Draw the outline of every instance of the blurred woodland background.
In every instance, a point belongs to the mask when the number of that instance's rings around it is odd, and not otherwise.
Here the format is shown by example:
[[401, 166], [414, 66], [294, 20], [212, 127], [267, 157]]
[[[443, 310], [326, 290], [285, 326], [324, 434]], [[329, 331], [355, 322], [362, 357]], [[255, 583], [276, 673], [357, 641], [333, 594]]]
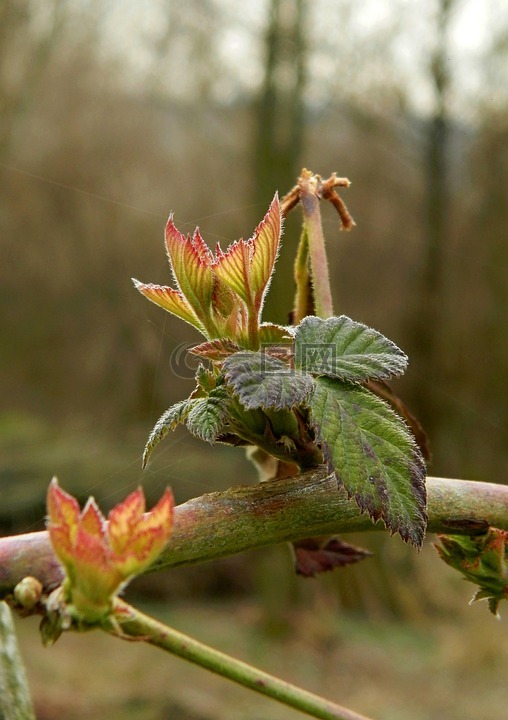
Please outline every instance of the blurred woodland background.
[[[351, 233], [340, 233], [333, 209], [323, 208], [337, 311], [379, 329], [410, 354], [410, 370], [395, 387], [427, 427], [434, 455], [429, 474], [501, 482], [508, 476], [508, 205], [508, 8], [502, 0], [377, 1], [267, 0], [247, 4], [223, 0], [124, 2], [118, 0], [0, 0], [0, 381], [0, 528], [5, 534], [43, 527], [45, 493], [50, 476], [57, 473], [63, 486], [82, 496], [94, 493], [105, 509], [142, 481], [150, 499], [171, 483], [178, 500], [256, 479], [241, 450], [210, 448], [179, 431], [159, 445], [149, 469], [141, 473], [140, 458], [146, 437], [162, 411], [192, 390], [194, 370], [183, 349], [199, 339], [192, 329], [138, 296], [129, 278], [162, 283], [171, 281], [161, 238], [170, 210], [179, 228], [191, 232], [197, 224], [210, 244], [249, 236], [265, 212], [275, 190], [287, 193], [303, 166], [326, 177], [333, 171], [353, 182], [342, 194], [358, 225]], [[448, 573], [431, 554], [426, 562], [392, 538], [365, 538], [378, 553], [375, 559], [313, 584], [296, 582], [283, 552], [259, 553], [140, 582], [137, 590], [162, 597], [261, 597], [267, 626], [282, 627], [287, 621], [287, 605], [317, 592], [322, 603], [371, 618], [420, 619], [427, 611], [437, 613], [449, 590], [436, 590]], [[292, 300], [292, 257], [297, 243], [299, 216], [287, 220], [282, 251], [264, 317], [285, 323]], [[462, 601], [469, 591], [455, 585]]]

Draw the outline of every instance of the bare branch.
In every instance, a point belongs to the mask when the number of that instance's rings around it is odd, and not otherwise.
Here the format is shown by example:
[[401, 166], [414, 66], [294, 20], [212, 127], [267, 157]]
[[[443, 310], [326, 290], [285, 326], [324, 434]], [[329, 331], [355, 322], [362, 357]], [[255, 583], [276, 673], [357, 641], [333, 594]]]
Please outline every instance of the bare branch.
[[[207, 494], [190, 500], [176, 508], [174, 533], [168, 546], [151, 570], [156, 570], [208, 561], [254, 548], [321, 535], [385, 529], [381, 523], [373, 524], [367, 515], [361, 515], [356, 504], [348, 498], [343, 490], [337, 490], [337, 481], [323, 470], [316, 470], [295, 477], [265, 482], [252, 486], [238, 486], [223, 492]], [[438, 478], [427, 478], [429, 532], [469, 534], [485, 523], [508, 531], [508, 486], [486, 483]], [[29, 575], [37, 577], [48, 591], [58, 585], [62, 578], [61, 569], [53, 554], [46, 531], [0, 539], [0, 598], [8, 595], [22, 578]]]

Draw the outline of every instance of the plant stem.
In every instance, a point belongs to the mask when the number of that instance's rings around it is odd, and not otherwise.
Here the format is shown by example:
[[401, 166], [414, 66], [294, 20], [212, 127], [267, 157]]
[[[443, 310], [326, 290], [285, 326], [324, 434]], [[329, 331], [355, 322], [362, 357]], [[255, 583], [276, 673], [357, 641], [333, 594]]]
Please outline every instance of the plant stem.
[[315, 314], [324, 319], [333, 316], [333, 306], [324, 236], [322, 226], [320, 210], [320, 199], [321, 179], [307, 170], [303, 170], [299, 179], [300, 197], [304, 220], [304, 229], [308, 237], [309, 250], [314, 297]]
[[310, 285], [309, 266], [309, 246], [306, 228], [304, 223], [299, 243], [294, 268], [294, 276], [296, 289], [294, 307], [292, 321], [292, 325], [298, 325], [305, 316], [313, 314], [314, 306]]
[[[263, 482], [257, 485], [233, 487], [223, 492], [210, 493], [190, 500], [175, 509], [175, 525], [172, 538], [152, 569], [156, 570], [212, 560], [259, 547], [316, 536], [350, 532], [381, 531], [384, 527], [381, 521], [374, 525], [366, 514], [361, 514], [355, 502], [348, 499], [344, 491], [337, 489], [337, 481], [322, 468], [292, 477]], [[429, 522], [428, 531], [433, 533], [468, 534], [482, 522], [508, 531], [508, 485], [428, 477], [427, 481]], [[62, 582], [62, 570], [54, 555], [46, 531], [0, 539], [0, 597], [4, 597], [13, 591], [16, 584], [27, 575], [38, 577], [47, 592]]]
[[231, 657], [171, 628], [117, 599], [116, 603], [120, 613], [121, 631], [130, 637], [141, 637], [151, 644], [188, 661], [198, 665], [248, 688], [322, 720], [369, 720], [366, 717], [340, 706], [255, 668], [246, 663]]
[[254, 307], [250, 307], [248, 310], [248, 334], [249, 348], [254, 351], [259, 350], [260, 341], [259, 340], [259, 310]]
[[0, 717], [4, 720], [35, 720], [35, 716], [31, 701], [25, 672], [18, 645], [14, 626], [10, 609], [6, 603], [0, 601]]

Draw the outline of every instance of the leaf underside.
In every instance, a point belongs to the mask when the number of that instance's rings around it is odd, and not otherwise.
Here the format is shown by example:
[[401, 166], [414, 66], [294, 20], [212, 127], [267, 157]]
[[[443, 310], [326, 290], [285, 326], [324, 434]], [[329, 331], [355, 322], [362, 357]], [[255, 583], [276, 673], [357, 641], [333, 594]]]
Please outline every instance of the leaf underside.
[[338, 480], [363, 511], [367, 511], [374, 521], [381, 519], [392, 533], [398, 532], [404, 540], [418, 547], [422, 546], [426, 525], [425, 465], [421, 454], [404, 422], [382, 401], [361, 386], [339, 382], [326, 377], [316, 379], [316, 387], [309, 404], [311, 418], [331, 469], [335, 470]]
[[337, 567], [343, 567], [347, 565], [356, 563], [372, 555], [370, 551], [353, 545], [346, 542], [337, 536], [324, 538], [310, 538], [293, 543], [295, 558], [295, 569], [297, 574], [306, 577], [314, 577], [320, 573], [330, 571]]
[[313, 316], [306, 317], [297, 328], [295, 334], [295, 366], [300, 369], [318, 375], [323, 375], [353, 382], [363, 382], [369, 379], [385, 379], [389, 377], [401, 375], [407, 367], [407, 357], [394, 343], [374, 330], [343, 315], [324, 320]]
[[305, 403], [308, 399], [312, 391], [314, 382], [311, 376], [293, 369], [279, 359], [272, 357], [266, 353], [242, 352], [231, 356], [225, 360], [223, 365], [226, 379], [241, 402], [248, 409], [265, 408], [286, 409]]

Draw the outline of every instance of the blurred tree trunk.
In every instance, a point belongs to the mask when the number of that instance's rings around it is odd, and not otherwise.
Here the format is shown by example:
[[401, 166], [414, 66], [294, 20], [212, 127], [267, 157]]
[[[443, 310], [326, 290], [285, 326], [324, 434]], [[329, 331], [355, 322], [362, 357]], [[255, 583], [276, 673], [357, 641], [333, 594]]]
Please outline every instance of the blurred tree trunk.
[[440, 330], [443, 308], [444, 261], [447, 243], [450, 190], [449, 185], [449, 148], [450, 126], [447, 107], [450, 86], [448, 38], [447, 34], [451, 13], [455, 0], [439, 0], [437, 15], [436, 42], [429, 68], [435, 96], [435, 107], [433, 115], [429, 120], [424, 149], [425, 192], [423, 225], [424, 235], [424, 247], [421, 261], [419, 286], [416, 287], [414, 315], [412, 326], [416, 372], [413, 376], [416, 384], [412, 392], [415, 409], [431, 439], [436, 435], [439, 417], [436, 405], [436, 387], [440, 380]]
[[[293, 186], [300, 172], [304, 133], [304, 95], [306, 80], [306, 45], [305, 41], [306, 7], [304, 0], [271, 0], [269, 8], [269, 19], [265, 36], [265, 57], [264, 80], [255, 110], [253, 173], [255, 202], [267, 206], [276, 189], [282, 195]], [[284, 253], [279, 263], [277, 276], [268, 299], [266, 314], [285, 323], [291, 306], [293, 293], [292, 262], [284, 261]], [[293, 231], [291, 218], [288, 222], [288, 236]]]
[[[300, 173], [304, 131], [304, 95], [306, 76], [306, 59], [304, 35], [306, 9], [304, 0], [270, 0], [269, 17], [264, 40], [265, 60], [263, 84], [254, 111], [253, 172], [255, 202], [266, 209], [276, 189], [281, 197], [294, 185]], [[276, 597], [271, 583], [260, 583], [260, 593], [264, 614], [263, 623], [267, 631], [281, 633], [288, 629], [288, 609], [297, 602], [298, 588], [297, 578], [288, 564], [281, 563], [287, 559], [280, 554], [266, 559], [263, 570], [273, 577], [274, 573], [279, 577]], [[286, 239], [283, 244], [276, 275], [267, 298], [265, 317], [287, 324], [294, 296], [293, 261], [299, 224], [297, 217], [289, 217], [286, 222]]]
[[265, 67], [263, 87], [257, 104], [254, 159], [256, 190], [259, 202], [263, 202], [272, 194], [274, 187], [284, 192], [295, 183], [300, 170], [300, 159], [303, 141], [304, 90], [305, 84], [305, 47], [304, 38], [305, 6], [303, 0], [270, 0], [270, 16], [265, 38]]
[[[21, 120], [28, 111], [33, 100], [38, 85], [48, 65], [66, 22], [66, 6], [63, 0], [53, 0], [47, 2], [45, 23], [33, 24], [34, 4], [29, 0], [3, 0], [0, 4], [0, 91], [2, 98], [2, 112], [0, 118], [0, 160], [5, 160], [14, 144], [20, 141]], [[25, 48], [21, 64], [15, 54], [21, 44]]]

